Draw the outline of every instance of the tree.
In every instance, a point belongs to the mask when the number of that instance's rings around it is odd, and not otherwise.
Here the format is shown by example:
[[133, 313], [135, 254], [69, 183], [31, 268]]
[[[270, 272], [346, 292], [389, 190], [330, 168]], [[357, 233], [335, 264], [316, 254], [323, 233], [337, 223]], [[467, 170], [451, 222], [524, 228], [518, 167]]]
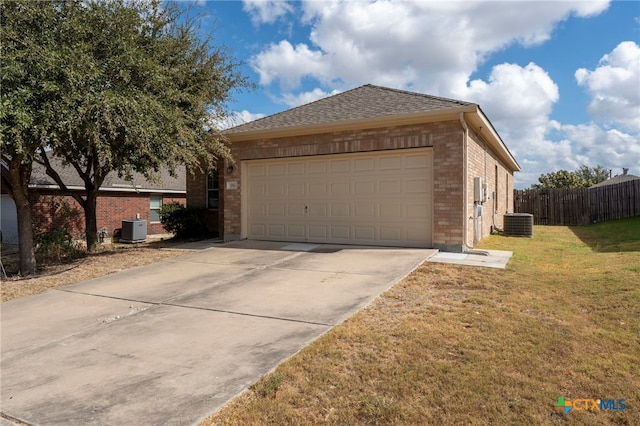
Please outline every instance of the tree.
[[16, 205], [18, 226], [20, 271], [23, 276], [36, 273], [36, 263], [33, 240], [33, 232], [28, 189], [34, 157], [48, 135], [48, 123], [52, 120], [51, 95], [55, 90], [49, 79], [53, 64], [49, 47], [55, 43], [55, 35], [50, 24], [54, 16], [54, 8], [52, 3], [25, 2], [3, 2], [0, 6], [0, 41], [1, 45], [0, 68], [1, 77], [0, 106], [0, 135], [1, 151], [8, 168], [8, 190]]
[[586, 188], [596, 184], [604, 181], [609, 178], [609, 171], [603, 167], [599, 165], [593, 168], [583, 164], [575, 172], [580, 178], [584, 180]]
[[[65, 164], [72, 166], [84, 182], [85, 193], [73, 195], [84, 210], [87, 247], [90, 252], [97, 247], [96, 203], [99, 189], [108, 173], [113, 171], [125, 177], [136, 171], [153, 180], [163, 164], [173, 172], [180, 163], [190, 167], [213, 168], [219, 158], [229, 158], [229, 151], [219, 130], [207, 127], [214, 117], [219, 120], [225, 116], [225, 105], [233, 90], [248, 86], [247, 80], [238, 72], [238, 66], [223, 48], [213, 47], [210, 38], [200, 38], [196, 22], [188, 17], [185, 9], [175, 3], [161, 4], [159, 0], [60, 0], [53, 3], [54, 18], [48, 22], [56, 41], [48, 55], [54, 63], [48, 77], [52, 90], [49, 104], [55, 120], [47, 121], [46, 146], [40, 145], [35, 160], [44, 165], [48, 174], [63, 189], [68, 189], [48, 159], [52, 155], [59, 156]], [[39, 91], [39, 87], [31, 85], [26, 90]]]
[[597, 166], [593, 168], [582, 164], [579, 169], [575, 171], [560, 170], [541, 175], [537, 180], [541, 183], [532, 185], [532, 188], [546, 189], [551, 188], [574, 188], [589, 187], [608, 178], [608, 171], [601, 166]]

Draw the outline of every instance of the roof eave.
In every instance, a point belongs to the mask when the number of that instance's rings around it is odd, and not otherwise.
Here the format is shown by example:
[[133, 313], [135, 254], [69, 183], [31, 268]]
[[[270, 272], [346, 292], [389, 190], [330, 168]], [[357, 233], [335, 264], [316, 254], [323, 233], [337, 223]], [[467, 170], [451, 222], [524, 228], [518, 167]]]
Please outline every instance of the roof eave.
[[471, 126], [477, 134], [481, 136], [497, 155], [515, 172], [520, 171], [521, 169], [518, 163], [505, 144], [489, 120], [477, 104], [471, 114], [466, 116]]
[[384, 117], [374, 117], [365, 119], [344, 121], [329, 123], [286, 127], [274, 129], [246, 131], [247, 132], [235, 132], [227, 133], [223, 132], [228, 139], [232, 142], [239, 142], [260, 139], [268, 139], [299, 136], [321, 133], [331, 133], [345, 131], [368, 129], [394, 126], [402, 126], [430, 122], [450, 120], [457, 120], [460, 113], [471, 112], [476, 110], [476, 105], [467, 105], [459, 107], [449, 108], [442, 110], [427, 111], [408, 114], [383, 116]]

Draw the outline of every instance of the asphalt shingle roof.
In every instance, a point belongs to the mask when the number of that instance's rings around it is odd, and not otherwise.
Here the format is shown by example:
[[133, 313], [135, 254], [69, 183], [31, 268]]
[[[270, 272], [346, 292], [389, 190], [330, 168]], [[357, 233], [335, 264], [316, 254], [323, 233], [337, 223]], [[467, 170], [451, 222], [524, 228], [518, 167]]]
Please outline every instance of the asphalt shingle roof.
[[394, 116], [449, 109], [466, 106], [477, 105], [472, 103], [372, 85], [367, 84], [354, 89], [253, 121], [228, 129], [224, 133], [231, 134], [254, 131], [270, 130], [309, 125], [319, 125], [331, 123], [369, 119], [387, 116]]
[[596, 188], [609, 185], [613, 185], [624, 182], [636, 180], [640, 180], [639, 176], [628, 174], [621, 174], [599, 183], [593, 185], [589, 188]]
[[[161, 169], [158, 174], [159, 178], [158, 182], [149, 181], [142, 174], [136, 173], [133, 174], [133, 181], [128, 181], [123, 178], [120, 178], [116, 172], [112, 172], [107, 175], [101, 189], [106, 189], [129, 190], [133, 189], [133, 185], [140, 191], [148, 190], [156, 192], [164, 190], [175, 191], [186, 191], [186, 170], [184, 166], [176, 168], [176, 177], [171, 177], [167, 169]], [[84, 187], [84, 183], [77, 173], [73, 166], [65, 166], [59, 158], [49, 155], [50, 162], [54, 168], [68, 187]], [[42, 186], [57, 185], [53, 179], [47, 175], [44, 166], [34, 162], [30, 183], [31, 185]]]

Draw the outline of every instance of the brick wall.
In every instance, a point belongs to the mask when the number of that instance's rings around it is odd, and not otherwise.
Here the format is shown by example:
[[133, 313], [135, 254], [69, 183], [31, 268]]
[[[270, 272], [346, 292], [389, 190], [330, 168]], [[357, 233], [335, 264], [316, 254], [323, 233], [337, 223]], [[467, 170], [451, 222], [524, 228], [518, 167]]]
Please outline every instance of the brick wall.
[[[482, 204], [483, 209], [482, 216], [478, 219], [480, 239], [490, 234], [494, 228], [503, 229], [503, 214], [513, 212], [513, 175], [504, 164], [487, 146], [482, 137], [470, 131], [469, 137], [468, 160], [469, 169], [468, 174], [468, 205], [467, 218], [473, 218], [474, 198], [473, 188], [474, 184], [474, 177], [482, 177], [486, 187], [485, 200]], [[473, 219], [468, 219], [468, 227], [467, 244], [472, 246], [474, 239], [474, 226]]]
[[[115, 229], [120, 229], [122, 220], [135, 218], [136, 214], [140, 214], [140, 218], [147, 221], [147, 234], [161, 234], [166, 232], [160, 223], [151, 223], [149, 218], [150, 212], [150, 193], [133, 193], [105, 192], [101, 193], [97, 201], [97, 224], [98, 230], [104, 227], [111, 237]], [[74, 198], [68, 195], [62, 195], [62, 191], [48, 190], [42, 190], [31, 194], [31, 205], [33, 217], [34, 227], [44, 232], [66, 225], [75, 233], [80, 234], [84, 233], [84, 215], [83, 210]], [[163, 195], [163, 205], [173, 202], [186, 203], [186, 196], [179, 194]]]

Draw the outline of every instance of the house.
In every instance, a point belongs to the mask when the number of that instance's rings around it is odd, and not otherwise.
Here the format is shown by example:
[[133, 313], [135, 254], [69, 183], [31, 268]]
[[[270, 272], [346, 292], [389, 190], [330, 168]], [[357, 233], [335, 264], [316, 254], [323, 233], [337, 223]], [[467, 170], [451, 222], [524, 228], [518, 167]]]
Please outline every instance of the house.
[[[159, 172], [158, 182], [148, 180], [142, 175], [135, 172], [131, 181], [119, 177], [114, 171], [108, 175], [100, 189], [97, 205], [97, 222], [98, 230], [105, 229], [110, 237], [121, 226], [123, 219], [132, 219], [138, 217], [147, 221], [147, 234], [155, 234], [166, 233], [159, 220], [159, 210], [163, 204], [174, 202], [186, 204], [186, 169], [182, 166], [173, 178], [166, 169]], [[30, 199], [34, 229], [44, 232], [66, 225], [72, 233], [82, 234], [85, 230], [83, 209], [69, 193], [74, 192], [84, 193], [84, 184], [72, 166], [66, 166], [56, 157], [51, 156], [50, 160], [55, 170], [59, 173], [69, 192], [65, 192], [47, 175], [42, 165], [34, 163], [30, 183]], [[6, 243], [17, 243], [17, 223], [15, 207], [8, 190], [9, 181], [6, 177], [7, 164], [2, 160], [2, 201], [1, 220], [2, 240]]]
[[623, 168], [623, 173], [610, 178], [606, 180], [593, 185], [589, 188], [601, 188], [609, 185], [613, 185], [629, 181], [640, 180], [640, 177], [628, 173], [629, 169], [627, 168]]
[[448, 251], [460, 252], [471, 247], [494, 228], [503, 228], [503, 214], [513, 212], [513, 173], [521, 168], [480, 107], [476, 104], [371, 85], [366, 85], [226, 130], [234, 162], [221, 165], [216, 172], [188, 174], [187, 179], [187, 206], [209, 207], [211, 214], [210, 227], [218, 229], [225, 240], [248, 239], [299, 242], [415, 247], [432, 247]]

